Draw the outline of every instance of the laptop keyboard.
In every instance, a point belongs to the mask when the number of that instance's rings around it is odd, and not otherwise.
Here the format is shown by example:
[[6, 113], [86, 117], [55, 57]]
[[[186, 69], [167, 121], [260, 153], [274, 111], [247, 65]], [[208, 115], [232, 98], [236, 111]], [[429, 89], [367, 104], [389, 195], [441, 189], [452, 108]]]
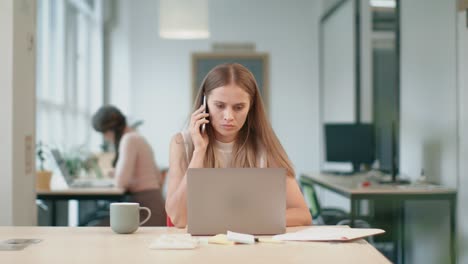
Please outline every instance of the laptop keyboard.
[[111, 179], [100, 179], [98, 180], [91, 179], [87, 180], [77, 180], [72, 183], [70, 187], [75, 188], [106, 188], [113, 187], [114, 185], [114, 181]]

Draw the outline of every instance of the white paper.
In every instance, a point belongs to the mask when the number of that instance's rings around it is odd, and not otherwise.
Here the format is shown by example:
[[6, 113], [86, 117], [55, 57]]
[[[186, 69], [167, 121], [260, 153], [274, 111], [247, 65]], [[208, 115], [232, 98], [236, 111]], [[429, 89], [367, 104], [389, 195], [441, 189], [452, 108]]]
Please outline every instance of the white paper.
[[227, 231], [227, 239], [230, 241], [247, 244], [254, 244], [255, 242], [255, 237], [252, 235], [248, 234], [238, 233], [230, 231]]
[[352, 228], [332, 226], [318, 226], [314, 227], [311, 227], [300, 231], [278, 235], [277, 235], [272, 238], [276, 240], [291, 241], [346, 241], [369, 236], [385, 233], [385, 231], [381, 229], [357, 228]]

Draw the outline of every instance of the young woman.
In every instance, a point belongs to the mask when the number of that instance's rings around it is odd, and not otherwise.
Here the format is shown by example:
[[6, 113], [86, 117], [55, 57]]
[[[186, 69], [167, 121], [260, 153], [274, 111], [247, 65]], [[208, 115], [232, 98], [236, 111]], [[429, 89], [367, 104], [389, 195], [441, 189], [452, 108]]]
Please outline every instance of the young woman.
[[[286, 183], [287, 201], [286, 222], [288, 226], [311, 225], [311, 215], [295, 179], [295, 174], [290, 161], [274, 132], [266, 116], [255, 78], [249, 70], [240, 64], [222, 64], [211, 70], [204, 79], [195, 102], [195, 109], [191, 117], [188, 130], [177, 134], [173, 137], [170, 148], [169, 180], [166, 201], [166, 212], [176, 227], [185, 227], [187, 222], [187, 186], [186, 173], [188, 168], [224, 168], [228, 167], [247, 168], [264, 168], [279, 167], [287, 169], [287, 179]], [[204, 114], [203, 97], [206, 96], [207, 112]], [[204, 133], [200, 130], [205, 125]]]
[[[94, 115], [92, 119], [93, 128], [97, 131], [103, 133], [105, 140], [114, 144], [116, 154], [112, 165], [115, 169], [114, 173], [115, 185], [126, 190], [130, 193], [130, 202], [136, 202], [143, 206], [148, 207], [151, 211], [152, 216], [145, 225], [148, 226], [166, 226], [166, 214], [164, 208], [164, 201], [161, 191], [161, 175], [154, 159], [152, 148], [142, 136], [127, 125], [125, 116], [115, 106], [102, 106]], [[141, 218], [144, 219], [146, 213], [142, 212]]]

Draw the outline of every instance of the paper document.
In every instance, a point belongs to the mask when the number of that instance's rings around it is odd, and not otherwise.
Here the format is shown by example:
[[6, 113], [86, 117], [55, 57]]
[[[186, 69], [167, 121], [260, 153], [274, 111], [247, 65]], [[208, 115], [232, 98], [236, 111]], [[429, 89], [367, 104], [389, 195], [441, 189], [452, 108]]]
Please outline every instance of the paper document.
[[277, 240], [290, 241], [347, 241], [362, 238], [369, 236], [385, 233], [385, 231], [381, 229], [363, 228], [352, 228], [333, 226], [315, 226], [300, 231], [273, 236], [273, 239]]

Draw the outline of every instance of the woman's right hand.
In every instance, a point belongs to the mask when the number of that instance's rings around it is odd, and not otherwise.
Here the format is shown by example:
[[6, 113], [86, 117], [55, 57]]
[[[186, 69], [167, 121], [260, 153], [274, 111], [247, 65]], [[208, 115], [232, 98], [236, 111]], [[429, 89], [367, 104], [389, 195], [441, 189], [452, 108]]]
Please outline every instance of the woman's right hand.
[[201, 128], [202, 124], [208, 124], [209, 120], [205, 119], [210, 115], [207, 113], [203, 113], [204, 109], [204, 105], [202, 105], [191, 115], [190, 128], [190, 132], [194, 146], [194, 151], [200, 150], [205, 151], [207, 147], [209, 140], [206, 131], [206, 129], [204, 133], [201, 133]]

